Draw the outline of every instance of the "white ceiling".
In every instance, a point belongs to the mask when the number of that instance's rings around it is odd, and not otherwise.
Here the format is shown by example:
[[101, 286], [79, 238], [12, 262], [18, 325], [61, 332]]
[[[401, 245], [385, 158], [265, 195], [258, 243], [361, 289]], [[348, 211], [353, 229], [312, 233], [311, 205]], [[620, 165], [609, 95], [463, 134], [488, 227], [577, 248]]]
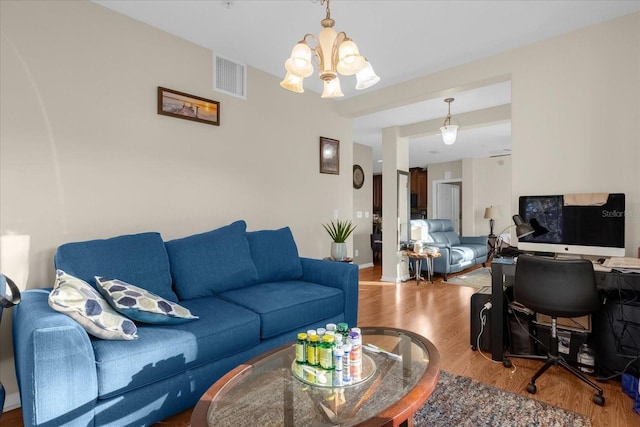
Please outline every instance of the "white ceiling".
[[[337, 31], [344, 31], [353, 39], [381, 77], [381, 82], [366, 91], [371, 91], [492, 55], [640, 10], [640, 0], [619, 1], [615, 0], [465, 0], [451, 1], [391, 0], [334, 0], [331, 4], [331, 14]], [[320, 21], [325, 15], [325, 6], [315, 0], [92, 0], [101, 5], [210, 49], [219, 54], [280, 77], [285, 76], [284, 63], [295, 43], [307, 33], [317, 34], [321, 28]], [[440, 134], [409, 140], [410, 166], [421, 166], [468, 157], [483, 157], [508, 153], [510, 146], [510, 124], [504, 124], [466, 129], [461, 122], [458, 139], [453, 146], [444, 146]], [[390, 126], [408, 124], [446, 116], [447, 108], [443, 97], [354, 119], [354, 142], [374, 147], [374, 172], [380, 172], [381, 129]], [[510, 103], [510, 86], [508, 82], [453, 95], [455, 99], [451, 106], [453, 116], [478, 109]], [[341, 78], [345, 98], [356, 96], [354, 76]], [[303, 82], [306, 90], [322, 93], [321, 80], [313, 75]]]

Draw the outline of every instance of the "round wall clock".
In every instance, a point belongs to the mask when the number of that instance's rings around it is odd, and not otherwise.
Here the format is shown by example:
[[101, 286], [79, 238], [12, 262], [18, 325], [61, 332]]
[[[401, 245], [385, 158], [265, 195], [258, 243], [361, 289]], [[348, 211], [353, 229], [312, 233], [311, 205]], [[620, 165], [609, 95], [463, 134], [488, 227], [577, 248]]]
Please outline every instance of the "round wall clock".
[[363, 186], [365, 177], [364, 174], [362, 167], [359, 165], [354, 165], [353, 168], [353, 186], [355, 189], [359, 189]]

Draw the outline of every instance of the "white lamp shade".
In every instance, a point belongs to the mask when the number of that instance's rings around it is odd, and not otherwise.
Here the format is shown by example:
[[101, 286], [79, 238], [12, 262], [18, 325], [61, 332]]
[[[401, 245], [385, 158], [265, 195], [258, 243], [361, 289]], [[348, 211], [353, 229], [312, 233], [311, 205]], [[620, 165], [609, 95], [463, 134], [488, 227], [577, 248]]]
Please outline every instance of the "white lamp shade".
[[501, 218], [501, 216], [499, 210], [495, 207], [491, 206], [486, 208], [485, 207], [484, 218], [487, 219], [497, 219]]
[[296, 93], [304, 93], [303, 82], [303, 77], [298, 76], [287, 71], [287, 73], [284, 80], [279, 84], [284, 88]]
[[301, 77], [309, 77], [313, 72], [313, 67], [311, 63], [311, 51], [306, 42], [299, 42], [293, 47], [290, 58], [285, 63], [285, 67], [289, 73], [291, 73]]
[[356, 75], [357, 82], [356, 86], [356, 90], [362, 90], [370, 87], [374, 85], [380, 81], [380, 77], [375, 73], [371, 65], [367, 60], [365, 67], [360, 71]]
[[329, 81], [324, 80], [324, 91], [320, 98], [335, 98], [344, 96], [344, 95], [341, 89], [339, 78], [335, 76], [335, 78]]
[[338, 51], [338, 58], [337, 71], [341, 74], [346, 76], [355, 74], [361, 70], [366, 66], [366, 60], [359, 53], [357, 45], [350, 39], [345, 39], [340, 45]]
[[26, 289], [29, 273], [30, 239], [30, 235], [17, 235], [10, 234], [0, 236], [0, 272], [7, 277], [11, 278], [22, 292]]
[[444, 126], [440, 128], [443, 138], [443, 142], [447, 145], [451, 145], [455, 143], [457, 135], [458, 126], [456, 125], [447, 125], [449, 126]]

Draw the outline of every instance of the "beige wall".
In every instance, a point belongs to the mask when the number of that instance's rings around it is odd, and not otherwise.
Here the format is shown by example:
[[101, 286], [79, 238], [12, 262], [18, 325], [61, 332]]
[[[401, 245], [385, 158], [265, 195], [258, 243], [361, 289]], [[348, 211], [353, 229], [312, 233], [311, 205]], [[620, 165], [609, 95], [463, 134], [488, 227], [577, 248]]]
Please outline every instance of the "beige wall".
[[[249, 68], [247, 101], [212, 91], [212, 52], [86, 1], [1, 1], [1, 126], [0, 235], [21, 233], [31, 236], [29, 288], [53, 286], [53, 252], [60, 243], [156, 230], [166, 239], [207, 231], [237, 219], [245, 219], [250, 230], [291, 226], [301, 255], [319, 258], [329, 255], [330, 241], [321, 224], [331, 219], [336, 209], [341, 218], [351, 218], [353, 201], [351, 120], [338, 117], [333, 103], [313, 93], [294, 94], [279, 87], [279, 78]], [[155, 114], [157, 85], [221, 101], [221, 127], [217, 127]], [[10, 334], [11, 310], [5, 310], [0, 339], [0, 377], [9, 394], [6, 406], [17, 403]], [[319, 174], [319, 136], [340, 139], [340, 175]]]
[[[428, 169], [429, 201], [431, 207], [435, 206], [432, 197], [436, 194], [432, 182], [445, 180], [445, 172], [450, 172], [450, 180], [460, 181], [462, 189], [462, 202], [461, 211], [462, 215], [461, 230], [463, 235], [469, 236], [488, 235], [489, 229], [488, 220], [484, 219], [484, 209], [491, 205], [498, 207], [502, 214], [502, 218], [495, 220], [494, 232], [497, 233], [509, 225], [511, 221], [511, 181], [512, 177], [511, 162], [511, 155], [491, 158], [467, 158], [460, 161], [447, 162], [429, 165]], [[429, 210], [429, 218], [434, 218], [433, 211]]]
[[[465, 159], [465, 166], [463, 176], [463, 229], [466, 235], [488, 235], [490, 231], [489, 220], [484, 218], [484, 211], [486, 207], [493, 206], [499, 209], [501, 217], [495, 219], [494, 233], [498, 234], [505, 228], [512, 224], [511, 216], [518, 211], [512, 211], [511, 202], [512, 187], [511, 182], [512, 171], [511, 164], [511, 156], [500, 156], [502, 157]], [[470, 202], [468, 207], [466, 201]]]
[[340, 102], [338, 109], [343, 115], [351, 117], [386, 109], [388, 105], [400, 106], [446, 92], [450, 96], [462, 88], [476, 87], [480, 84], [510, 79], [512, 83], [512, 178], [511, 211], [515, 212], [519, 195], [533, 194], [559, 194], [579, 192], [626, 192], [626, 256], [636, 256], [640, 238], [640, 120], [640, 12], [497, 55]]
[[[353, 253], [354, 263], [363, 266], [373, 266], [373, 258], [370, 240], [370, 235], [372, 231], [373, 181], [372, 174], [373, 156], [371, 147], [355, 143], [353, 145], [354, 150], [353, 163], [361, 166], [365, 175], [365, 180], [363, 186], [359, 189], [353, 189], [353, 222], [357, 227], [354, 232], [353, 243]], [[361, 217], [357, 218], [359, 212]]]
[[[512, 172], [511, 211], [517, 208], [518, 195], [596, 191], [614, 191], [627, 193], [627, 256], [635, 255], [640, 242], [640, 15], [639, 13], [361, 96], [338, 103], [326, 102], [313, 93], [295, 95], [278, 87], [279, 79], [250, 68], [247, 102], [211, 90], [211, 52], [90, 3], [78, 1], [35, 2], [0, 2], [1, 35], [0, 80], [0, 234], [19, 233], [31, 236], [29, 288], [52, 286], [52, 252], [63, 242], [151, 230], [159, 231], [167, 239], [205, 231], [243, 217], [252, 230], [290, 225], [303, 256], [320, 257], [328, 255], [330, 242], [320, 224], [332, 218], [336, 209], [342, 219], [353, 213], [351, 121], [344, 118], [406, 103], [444, 91], [508, 78], [512, 79]], [[158, 85], [222, 101], [220, 128], [157, 115], [155, 90]], [[341, 175], [318, 174], [318, 136], [340, 139]], [[10, 393], [16, 393], [9, 335], [10, 309], [4, 318], [0, 339], [0, 377]]]

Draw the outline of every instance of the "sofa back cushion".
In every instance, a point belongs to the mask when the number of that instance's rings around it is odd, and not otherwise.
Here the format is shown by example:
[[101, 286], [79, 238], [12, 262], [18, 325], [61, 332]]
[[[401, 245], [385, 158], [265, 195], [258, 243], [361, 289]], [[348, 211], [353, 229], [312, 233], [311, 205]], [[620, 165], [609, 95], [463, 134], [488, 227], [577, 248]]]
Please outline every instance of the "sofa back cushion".
[[241, 220], [226, 226], [207, 232], [169, 241], [165, 243], [169, 259], [174, 288], [181, 301], [200, 297], [211, 296], [224, 291], [247, 286], [256, 283], [259, 278], [249, 250], [249, 246], [246, 236], [246, 223]]
[[257, 270], [259, 283], [300, 279], [303, 274], [302, 266], [295, 241], [289, 227], [285, 227], [277, 230], [263, 230], [246, 233], [252, 259]]
[[433, 243], [445, 243], [454, 246], [460, 244], [460, 238], [458, 234], [453, 231], [453, 224], [451, 220], [447, 219], [429, 219], [425, 220], [411, 220], [412, 234], [412, 239], [421, 240]]
[[178, 298], [172, 289], [172, 283], [168, 256], [164, 243], [159, 233], [153, 232], [127, 235], [101, 240], [95, 240], [63, 244], [58, 249], [54, 257], [55, 267], [90, 284], [95, 288], [94, 276], [115, 277], [154, 293], [168, 300], [176, 302]]

